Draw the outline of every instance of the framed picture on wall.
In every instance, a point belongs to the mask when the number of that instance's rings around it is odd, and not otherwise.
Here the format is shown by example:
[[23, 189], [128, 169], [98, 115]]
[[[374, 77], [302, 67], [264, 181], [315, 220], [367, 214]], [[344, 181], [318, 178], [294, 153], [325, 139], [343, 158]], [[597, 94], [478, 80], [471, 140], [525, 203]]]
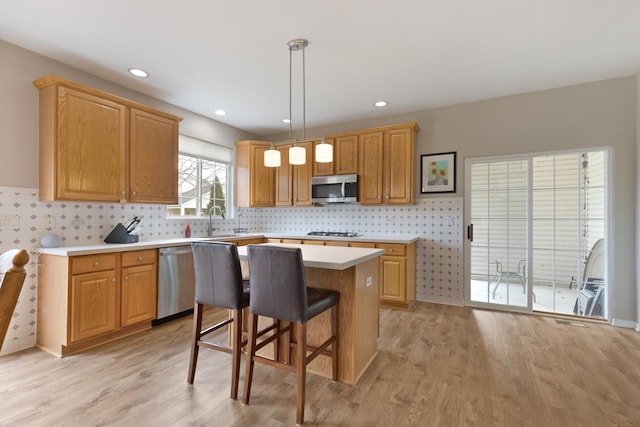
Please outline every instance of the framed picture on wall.
[[446, 152], [444, 153], [426, 154], [421, 156], [421, 193], [456, 193], [456, 152]]

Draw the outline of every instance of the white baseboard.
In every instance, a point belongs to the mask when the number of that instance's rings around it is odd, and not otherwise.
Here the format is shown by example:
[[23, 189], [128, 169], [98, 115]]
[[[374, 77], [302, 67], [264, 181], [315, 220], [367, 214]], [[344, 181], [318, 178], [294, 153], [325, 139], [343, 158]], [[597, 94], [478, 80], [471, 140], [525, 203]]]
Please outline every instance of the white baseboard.
[[431, 296], [427, 296], [427, 298], [425, 299], [418, 299], [418, 301], [434, 303], [450, 305], [459, 306], [464, 306], [464, 300], [462, 299], [453, 298], [447, 297]]
[[628, 328], [634, 329], [639, 332], [640, 332], [640, 323], [627, 320], [617, 319], [613, 319], [611, 323], [612, 326]]

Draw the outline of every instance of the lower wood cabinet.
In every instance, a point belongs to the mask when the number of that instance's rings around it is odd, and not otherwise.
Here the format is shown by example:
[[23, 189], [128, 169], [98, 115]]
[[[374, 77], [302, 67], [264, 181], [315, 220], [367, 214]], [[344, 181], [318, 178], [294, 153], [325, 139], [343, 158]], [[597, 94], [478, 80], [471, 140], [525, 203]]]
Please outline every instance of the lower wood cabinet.
[[37, 346], [60, 357], [78, 352], [151, 327], [151, 320], [156, 317], [157, 297], [157, 249], [67, 257], [43, 254], [39, 255], [38, 288], [38, 309]]
[[157, 310], [157, 276], [158, 272], [157, 257], [157, 249], [149, 250], [129, 252], [122, 253], [121, 290], [121, 327], [129, 326], [156, 318]]
[[[322, 244], [330, 246], [342, 246], [385, 249], [385, 254], [380, 257], [379, 288], [379, 301], [381, 306], [390, 308], [409, 309], [415, 304], [416, 292], [416, 243], [405, 244], [336, 240], [303, 240], [304, 244]], [[283, 243], [294, 243], [290, 240], [281, 239]]]
[[415, 302], [416, 280], [415, 276], [416, 266], [416, 244], [399, 244], [377, 243], [376, 248], [385, 249], [385, 255], [380, 257], [380, 301], [381, 305], [392, 308], [410, 309]]

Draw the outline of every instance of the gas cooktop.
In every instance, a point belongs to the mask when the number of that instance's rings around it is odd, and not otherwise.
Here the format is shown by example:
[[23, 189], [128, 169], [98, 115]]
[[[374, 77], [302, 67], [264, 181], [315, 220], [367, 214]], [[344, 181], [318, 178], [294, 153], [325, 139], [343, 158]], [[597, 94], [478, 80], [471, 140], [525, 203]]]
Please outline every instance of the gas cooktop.
[[353, 232], [327, 231], [312, 231], [307, 234], [313, 236], [319, 236], [340, 237], [355, 237], [359, 236], [357, 232]]

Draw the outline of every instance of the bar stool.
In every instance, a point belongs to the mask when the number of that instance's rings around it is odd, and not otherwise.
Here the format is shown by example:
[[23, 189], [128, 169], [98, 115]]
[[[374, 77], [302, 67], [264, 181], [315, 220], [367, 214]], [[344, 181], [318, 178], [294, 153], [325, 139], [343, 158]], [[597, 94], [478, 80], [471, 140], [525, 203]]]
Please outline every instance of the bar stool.
[[[249, 332], [245, 376], [244, 404], [249, 404], [254, 362], [258, 362], [290, 371], [295, 372], [297, 377], [296, 422], [301, 425], [304, 420], [306, 373], [307, 364], [320, 354], [330, 355], [332, 359], [332, 378], [336, 382], [338, 374], [338, 307], [340, 296], [339, 292], [326, 289], [307, 287], [301, 252], [300, 248], [286, 248], [263, 245], [248, 245], [248, 253], [251, 287]], [[328, 309], [331, 309], [331, 335], [326, 341], [316, 348], [307, 345], [307, 321]], [[288, 322], [288, 325], [258, 344], [256, 334], [258, 316], [264, 316]], [[257, 351], [282, 334], [287, 334], [288, 339], [286, 344], [284, 361], [273, 360], [256, 355]], [[290, 364], [290, 347], [296, 348], [296, 367]], [[296, 343], [290, 342], [294, 322], [297, 324]], [[306, 355], [308, 350], [312, 351], [310, 355]]]
[[[200, 346], [232, 354], [232, 380], [230, 398], [237, 399], [238, 390], [241, 347], [247, 343], [243, 341], [242, 320], [242, 309], [249, 306], [249, 280], [243, 280], [237, 248], [234, 244], [219, 242], [192, 242], [195, 278], [195, 293], [192, 342], [188, 378], [188, 383], [193, 385]], [[232, 317], [211, 326], [202, 331], [202, 318], [205, 305], [226, 308], [232, 311]], [[204, 336], [233, 322], [231, 347], [203, 340]], [[260, 332], [261, 335], [276, 328], [277, 324], [274, 320], [274, 323]]]

